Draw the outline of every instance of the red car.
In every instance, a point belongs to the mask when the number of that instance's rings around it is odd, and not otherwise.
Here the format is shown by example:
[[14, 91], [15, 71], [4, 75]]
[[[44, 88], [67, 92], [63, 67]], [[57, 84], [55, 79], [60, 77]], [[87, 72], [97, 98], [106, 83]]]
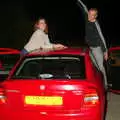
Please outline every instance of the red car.
[[89, 54], [89, 50], [80, 48], [68, 48], [62, 50], [42, 52], [38, 52], [29, 54], [19, 60], [10, 73], [9, 77], [0, 85], [0, 120], [58, 120], [103, 120], [105, 112], [105, 91], [103, 83], [103, 77], [99, 71], [95, 67], [91, 61]]
[[2, 81], [8, 76], [9, 72], [14, 65], [16, 63], [20, 56], [20, 51], [16, 49], [10, 48], [0, 48], [0, 83]]

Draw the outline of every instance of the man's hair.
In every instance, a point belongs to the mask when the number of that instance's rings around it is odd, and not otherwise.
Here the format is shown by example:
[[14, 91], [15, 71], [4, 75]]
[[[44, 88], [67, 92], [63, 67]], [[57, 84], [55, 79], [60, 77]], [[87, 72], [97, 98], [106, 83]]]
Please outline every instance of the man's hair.
[[98, 12], [97, 8], [90, 8], [89, 11], [96, 11], [96, 14], [98, 14]]

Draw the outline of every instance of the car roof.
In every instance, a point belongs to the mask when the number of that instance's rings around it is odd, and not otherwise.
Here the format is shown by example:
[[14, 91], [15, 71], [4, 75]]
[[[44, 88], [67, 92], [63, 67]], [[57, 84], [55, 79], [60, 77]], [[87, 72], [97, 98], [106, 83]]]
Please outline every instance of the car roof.
[[0, 48], [0, 54], [19, 54], [21, 52], [19, 50], [12, 48]]
[[69, 47], [61, 50], [57, 50], [53, 51], [54, 50], [41, 51], [37, 51], [27, 54], [27, 56], [33, 56], [46, 55], [62, 55], [66, 54], [71, 55], [80, 55], [84, 56], [84, 55], [88, 54], [89, 49], [82, 47], [84, 48], [80, 47]]
[[117, 47], [113, 47], [109, 48], [109, 51], [118, 50], [120, 50], [120, 46], [115, 46]]

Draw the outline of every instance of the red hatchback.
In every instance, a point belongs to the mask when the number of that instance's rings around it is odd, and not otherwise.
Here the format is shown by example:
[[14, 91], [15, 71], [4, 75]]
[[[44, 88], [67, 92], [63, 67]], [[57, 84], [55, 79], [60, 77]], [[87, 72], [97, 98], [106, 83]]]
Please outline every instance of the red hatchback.
[[89, 50], [80, 48], [67, 48], [67, 49], [55, 51], [40, 52], [28, 54], [20, 60], [12, 70], [7, 80], [3, 82], [0, 86], [0, 120], [58, 120], [103, 120], [105, 111], [105, 91], [101, 74], [94, 66], [91, 61], [89, 55]]

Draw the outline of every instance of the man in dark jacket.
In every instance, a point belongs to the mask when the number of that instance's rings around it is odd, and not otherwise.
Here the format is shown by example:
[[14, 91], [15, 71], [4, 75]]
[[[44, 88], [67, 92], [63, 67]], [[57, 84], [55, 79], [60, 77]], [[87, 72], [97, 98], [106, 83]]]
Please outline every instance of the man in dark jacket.
[[86, 42], [90, 48], [91, 52], [90, 57], [91, 55], [91, 58], [95, 64], [96, 66], [97, 64], [98, 69], [103, 73], [104, 79], [105, 87], [107, 87], [107, 78], [105, 69], [103, 63], [105, 59], [107, 62], [108, 56], [108, 54], [106, 45], [105, 40], [104, 38], [101, 30], [97, 20], [98, 12], [96, 8], [92, 8], [88, 11], [87, 7], [85, 6], [81, 0], [78, 0], [80, 7], [84, 10], [85, 16], [85, 34]]

